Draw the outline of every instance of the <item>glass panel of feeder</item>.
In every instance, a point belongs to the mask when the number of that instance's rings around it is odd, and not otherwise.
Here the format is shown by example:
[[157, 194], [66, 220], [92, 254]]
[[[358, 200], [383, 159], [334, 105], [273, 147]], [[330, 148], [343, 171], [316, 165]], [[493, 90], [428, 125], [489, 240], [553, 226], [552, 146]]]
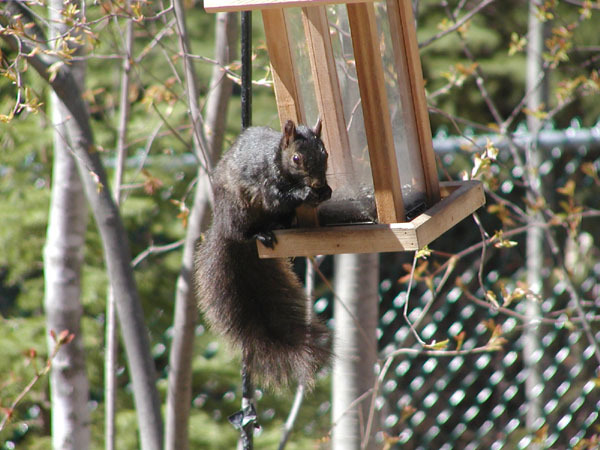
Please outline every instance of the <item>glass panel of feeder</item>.
[[401, 30], [390, 30], [390, 23], [385, 2], [375, 2], [376, 16], [379, 35], [379, 40], [385, 75], [385, 81], [393, 132], [397, 164], [402, 187], [402, 194], [407, 217], [409, 220], [415, 217], [426, 209], [426, 184], [423, 170], [411, 91], [404, 49], [399, 38], [392, 38], [392, 34]]
[[310, 62], [303, 25], [301, 12], [301, 8], [284, 8], [291, 51], [296, 64], [298, 85], [302, 108], [302, 116], [306, 125], [313, 127], [316, 123], [319, 117], [319, 113], [315, 95], [314, 82], [311, 69]]
[[[285, 14], [291, 50], [298, 72], [298, 88], [302, 106], [302, 115], [309, 126], [313, 126], [321, 115], [320, 113], [317, 98], [317, 85], [313, 68], [311, 66], [311, 57], [303, 15], [302, 9], [294, 8], [286, 8]], [[328, 181], [333, 191], [331, 199], [318, 207], [319, 225], [373, 221], [373, 217], [366, 218], [362, 216], [358, 217], [352, 210], [348, 211], [348, 204], [345, 186], [353, 184], [353, 173], [339, 168], [348, 166], [343, 164], [345, 156], [336, 154], [345, 151], [340, 144], [348, 139], [334, 140], [337, 147], [328, 145], [325, 135], [329, 132], [325, 123], [322, 136], [330, 156], [327, 175]], [[326, 104], [324, 108], [334, 108], [334, 105]], [[322, 60], [316, 64], [324, 64]], [[343, 133], [346, 129], [342, 124]], [[330, 118], [336, 115], [329, 115]]]
[[352, 44], [345, 5], [329, 5], [327, 11], [330, 33], [342, 99], [344, 116], [352, 163], [345, 166], [345, 171], [327, 175], [333, 179], [337, 188], [333, 192], [332, 199], [321, 206], [319, 210], [319, 220], [322, 225], [352, 223], [369, 223], [376, 222], [377, 218], [372, 177], [357, 78]]

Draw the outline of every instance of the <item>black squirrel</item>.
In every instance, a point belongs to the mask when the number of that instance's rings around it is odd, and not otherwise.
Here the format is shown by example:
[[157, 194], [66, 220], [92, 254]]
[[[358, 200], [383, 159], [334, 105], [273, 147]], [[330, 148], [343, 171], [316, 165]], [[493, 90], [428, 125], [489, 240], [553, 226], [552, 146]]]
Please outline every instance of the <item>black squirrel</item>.
[[326, 180], [327, 154], [321, 138], [321, 120], [313, 130], [303, 125], [296, 126], [291, 120], [285, 124], [283, 134], [267, 127], [251, 127], [242, 132], [231, 148], [222, 158], [214, 170], [212, 181], [214, 196], [213, 222], [203, 241], [197, 244], [195, 255], [194, 280], [200, 306], [208, 323], [214, 330], [227, 336], [234, 346], [241, 349], [253, 381], [272, 388], [282, 388], [297, 380], [309, 388], [313, 385], [315, 372], [330, 359], [328, 330], [317, 318], [310, 319], [306, 294], [288, 259], [259, 259], [255, 239], [272, 248], [277, 243], [273, 229], [290, 227], [295, 217], [295, 209], [302, 204], [314, 206], [330, 198], [332, 192]]

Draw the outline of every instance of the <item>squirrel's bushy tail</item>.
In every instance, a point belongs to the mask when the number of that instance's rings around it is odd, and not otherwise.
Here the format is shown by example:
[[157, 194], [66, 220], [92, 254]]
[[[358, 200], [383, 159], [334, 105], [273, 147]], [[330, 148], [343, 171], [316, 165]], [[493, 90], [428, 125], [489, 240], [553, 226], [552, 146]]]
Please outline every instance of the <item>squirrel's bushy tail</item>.
[[313, 385], [315, 372], [330, 360], [329, 333], [325, 325], [314, 318], [309, 319], [306, 295], [301, 284], [291, 268], [290, 262], [286, 259], [258, 259], [256, 244], [253, 240], [243, 242], [223, 239], [210, 230], [206, 239], [196, 250], [195, 277], [200, 305], [206, 319], [213, 329], [227, 336], [234, 346], [241, 348], [246, 356], [252, 378], [267, 387], [280, 388], [289, 385], [295, 380], [303, 383], [310, 389]]

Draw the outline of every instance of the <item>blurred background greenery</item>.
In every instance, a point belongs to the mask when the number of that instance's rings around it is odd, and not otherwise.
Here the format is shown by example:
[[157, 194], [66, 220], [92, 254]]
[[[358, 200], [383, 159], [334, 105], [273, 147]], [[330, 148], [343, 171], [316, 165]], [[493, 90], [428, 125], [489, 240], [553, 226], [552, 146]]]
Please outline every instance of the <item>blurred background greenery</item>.
[[[48, 218], [52, 159], [52, 133], [45, 104], [39, 114], [24, 112], [9, 124], [0, 125], [0, 407], [8, 405], [44, 362], [47, 352], [43, 304], [44, 292], [42, 255]], [[124, 183], [130, 186], [121, 210], [135, 256], [152, 245], [168, 244], [182, 239], [185, 231], [176, 201], [190, 202], [189, 190], [197, 168], [179, 162], [190, 150], [189, 117], [182, 99], [184, 90], [164, 58], [178, 64], [176, 37], [167, 35], [134, 69], [135, 75], [130, 94], [129, 155], [143, 157], [150, 134], [156, 132], [144, 173], [133, 160], [126, 170]], [[193, 404], [191, 420], [191, 448], [224, 449], [234, 448], [237, 435], [226, 418], [240, 407], [239, 357], [199, 322], [196, 331], [196, 349], [193, 365]], [[503, 116], [508, 116], [524, 95], [525, 53], [508, 54], [514, 36], [527, 33], [527, 1], [507, 0], [493, 3], [470, 21], [463, 35], [486, 77], [486, 86]], [[457, 33], [452, 33], [421, 49], [423, 68], [431, 106], [489, 130], [493, 119], [477, 87], [472, 64], [464, 55], [462, 42]], [[107, 286], [100, 239], [92, 219], [87, 230], [82, 286], [84, 312], [83, 329], [89, 379], [93, 448], [103, 448], [103, 352], [105, 305]], [[88, 22], [99, 19], [95, 44], [88, 60], [87, 93], [95, 137], [112, 177], [111, 165], [117, 134], [117, 101], [120, 79], [120, 59], [110, 58], [120, 46], [118, 27], [120, 19], [102, 21], [103, 9], [89, 5]], [[135, 268], [153, 351], [160, 378], [158, 384], [163, 400], [165, 396], [168, 356], [172, 333], [174, 291], [181, 260], [180, 250], [149, 255]], [[10, 426], [0, 434], [0, 448], [50, 449], [47, 379], [42, 379], [20, 404]], [[597, 29], [599, 13], [594, 11], [594, 19], [581, 22], [574, 32], [569, 63], [553, 69], [546, 89], [555, 92], [565, 83], [598, 70], [597, 48], [600, 44]], [[316, 448], [326, 443], [330, 427], [329, 379], [325, 371], [314, 393], [307, 397], [288, 449]], [[578, 202], [598, 209], [597, 186], [581, 173], [564, 169], [599, 160], [597, 150], [554, 157], [548, 175], [553, 187], [563, 186], [576, 173]], [[275, 448], [293, 395], [265, 393], [258, 400], [263, 433], [255, 439], [257, 448]], [[138, 449], [137, 427], [124, 355], [120, 354], [117, 449]], [[214, 51], [214, 16], [205, 13], [200, 2], [189, 1], [186, 15], [193, 53], [211, 58]], [[568, 128], [575, 117], [583, 127], [594, 126], [600, 116], [598, 95], [578, 95], [552, 118], [555, 128]], [[382, 312], [386, 311], [395, 297], [405, 286], [395, 281], [402, 276], [407, 255], [384, 255], [382, 267]], [[419, 1], [418, 36], [421, 43], [438, 33], [447, 19], [443, 4], [459, 2]], [[253, 102], [253, 124], [279, 126], [272, 88], [256, 85]], [[436, 241], [435, 247], [451, 253], [481, 239], [476, 229], [463, 224]], [[254, 79], [267, 77], [268, 65], [260, 14], [254, 13]], [[524, 263], [522, 252], [516, 251], [488, 263], [486, 270], [511, 278]], [[135, 25], [135, 55], [147, 48], [164, 23], [148, 21]], [[470, 170], [471, 154], [460, 151], [440, 159], [445, 171], [456, 180], [462, 170]], [[500, 158], [498, 179], [512, 183], [507, 195], [522, 204], [522, 192], [511, 171], [510, 160]], [[230, 106], [226, 140], [229, 145], [240, 130], [239, 91], [236, 87]], [[0, 78], [0, 114], [7, 114], [14, 103], [15, 87], [8, 78]], [[47, 104], [48, 86], [31, 70], [23, 72], [24, 83]], [[581, 13], [568, 2], [559, 2], [555, 12], [558, 22], [571, 23]], [[431, 114], [432, 132], [458, 133], [451, 122], [443, 114]], [[206, 95], [212, 64], [197, 62], [201, 98]], [[317, 287], [322, 311], [330, 314], [331, 293], [322, 284]], [[501, 220], [487, 214], [484, 220], [487, 230], [502, 228]], [[164, 126], [160, 114], [185, 137], [184, 143]], [[598, 240], [597, 223], [584, 222], [583, 228]], [[384, 336], [396, 330], [388, 323], [381, 327]], [[325, 261], [323, 271], [330, 276], [332, 263]], [[150, 193], [142, 188], [150, 181], [156, 188]], [[11, 51], [0, 45], [2, 52], [10, 59]], [[588, 262], [590, 271], [598, 271], [593, 262]], [[28, 357], [32, 348], [38, 356]]]

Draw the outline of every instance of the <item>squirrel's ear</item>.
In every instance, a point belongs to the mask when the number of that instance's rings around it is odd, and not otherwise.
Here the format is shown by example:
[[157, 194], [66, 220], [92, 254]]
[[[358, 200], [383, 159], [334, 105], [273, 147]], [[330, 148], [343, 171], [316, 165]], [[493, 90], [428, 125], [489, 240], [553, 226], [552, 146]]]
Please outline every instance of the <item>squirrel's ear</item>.
[[285, 123], [283, 137], [284, 144], [286, 147], [288, 146], [294, 141], [296, 133], [295, 125], [293, 121], [289, 120]]
[[317, 137], [321, 138], [322, 125], [322, 121], [321, 117], [319, 117], [315, 126], [313, 130], [313, 131]]

